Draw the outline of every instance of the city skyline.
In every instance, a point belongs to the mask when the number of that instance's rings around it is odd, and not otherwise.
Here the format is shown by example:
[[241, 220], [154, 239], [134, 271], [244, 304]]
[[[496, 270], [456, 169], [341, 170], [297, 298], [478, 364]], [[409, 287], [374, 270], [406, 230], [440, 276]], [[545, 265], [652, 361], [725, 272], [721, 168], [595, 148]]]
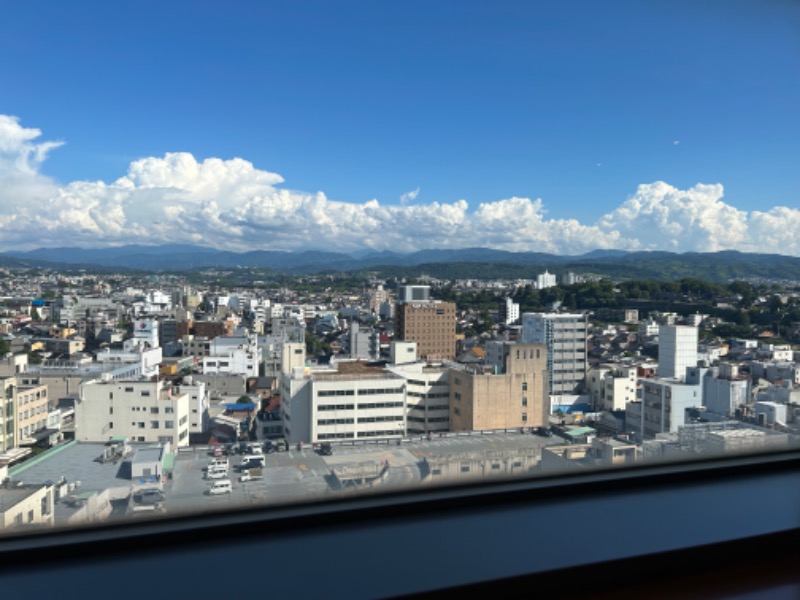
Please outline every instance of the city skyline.
[[794, 59], [800, 50], [791, 25], [800, 22], [798, 6], [779, 1], [758, 9], [747, 4], [614, 3], [613, 10], [583, 2], [546, 8], [511, 2], [490, 8], [477, 3], [404, 4], [402, 8], [361, 4], [315, 5], [311, 11], [243, 4], [235, 13], [207, 3], [129, 9], [89, 3], [77, 11], [47, 3], [11, 7], [0, 29], [0, 45], [10, 59], [0, 62], [5, 89], [0, 108], [0, 250], [63, 246], [99, 247], [124, 244], [192, 243], [239, 251], [329, 249], [341, 251], [479, 247], [575, 255], [596, 249], [695, 251], [735, 250], [800, 255], [800, 244], [791, 233], [800, 222], [797, 198], [800, 145], [800, 79]]

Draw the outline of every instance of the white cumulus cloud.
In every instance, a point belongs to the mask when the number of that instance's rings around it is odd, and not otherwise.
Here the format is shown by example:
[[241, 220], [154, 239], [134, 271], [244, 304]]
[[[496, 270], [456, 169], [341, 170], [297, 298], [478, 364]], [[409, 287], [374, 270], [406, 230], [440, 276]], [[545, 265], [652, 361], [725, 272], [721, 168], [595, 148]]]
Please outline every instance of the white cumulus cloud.
[[420, 188], [418, 186], [416, 189], [406, 193], [402, 194], [400, 198], [401, 205], [406, 205], [411, 202], [415, 200], [418, 196], [420, 192]]
[[748, 242], [748, 214], [723, 202], [723, 186], [719, 184], [710, 185], [698, 184], [687, 190], [681, 190], [662, 182], [640, 185], [635, 193], [616, 209], [599, 220], [598, 225], [604, 231], [618, 233], [620, 237], [629, 240], [630, 247], [638, 249], [711, 252], [726, 249], [739, 249]]
[[467, 201], [417, 203], [419, 188], [402, 195], [400, 205], [385, 205], [376, 200], [360, 203], [329, 199], [323, 191], [307, 192], [286, 189], [281, 175], [257, 168], [244, 158], [199, 160], [190, 153], [178, 152], [135, 160], [116, 181], [74, 181], [59, 185], [40, 172], [46, 157], [60, 142], [38, 141], [43, 134], [37, 129], [23, 127], [16, 117], [0, 115], [0, 250], [67, 245], [93, 247], [131, 243], [152, 244], [186, 242], [237, 250], [268, 249], [296, 250], [317, 249], [348, 251], [364, 249], [408, 251], [430, 248], [489, 247], [508, 250], [576, 254], [599, 248], [705, 251], [733, 249], [800, 255], [800, 245], [794, 233], [800, 228], [800, 210], [783, 206], [749, 213], [725, 203], [722, 184], [698, 184], [683, 191], [662, 181], [642, 185], [616, 208], [594, 223], [583, 223], [578, 219], [548, 219], [542, 199], [512, 197], [470, 206]]

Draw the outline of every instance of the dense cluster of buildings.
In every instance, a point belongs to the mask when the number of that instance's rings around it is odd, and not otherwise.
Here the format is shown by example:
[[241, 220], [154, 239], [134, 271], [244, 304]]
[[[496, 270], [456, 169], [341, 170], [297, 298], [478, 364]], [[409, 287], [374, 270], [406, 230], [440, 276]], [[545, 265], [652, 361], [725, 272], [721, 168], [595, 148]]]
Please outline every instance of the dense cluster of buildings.
[[[498, 310], [505, 333], [469, 345], [457, 332], [457, 304], [434, 299], [428, 285], [402, 285], [390, 291], [379, 283], [362, 296], [342, 298], [338, 307], [296, 302], [287, 289], [274, 298], [253, 292], [201, 291], [177, 284], [170, 289], [116, 289], [95, 281], [91, 294], [65, 293], [58, 299], [8, 297], [6, 315], [0, 323], [9, 352], [0, 360], [3, 393], [0, 414], [0, 462], [7, 485], [0, 489], [0, 517], [35, 501], [40, 509], [34, 522], [52, 522], [54, 496], [41, 497], [41, 487], [32, 486], [27, 496], [9, 483], [14, 468], [32, 455], [67, 442], [116, 445], [149, 444], [174, 451], [194, 444], [283, 439], [291, 446], [326, 442], [361, 443], [436, 436], [451, 432], [553, 430], [569, 444], [549, 446], [540, 456], [543, 465], [627, 464], [646, 457], [734, 448], [763, 448], [796, 435], [800, 377], [797, 354], [792, 348], [739, 340], [713, 346], [699, 344], [698, 329], [702, 319], [656, 313], [639, 322], [636, 310], [612, 315], [617, 325], [600, 325], [586, 313], [548, 312], [519, 314], [519, 306], [506, 298]], [[310, 349], [324, 337], [336, 351], [321, 361]], [[547, 272], [536, 283], [541, 288], [556, 284]], [[640, 352], [649, 346], [657, 348], [657, 357]]]

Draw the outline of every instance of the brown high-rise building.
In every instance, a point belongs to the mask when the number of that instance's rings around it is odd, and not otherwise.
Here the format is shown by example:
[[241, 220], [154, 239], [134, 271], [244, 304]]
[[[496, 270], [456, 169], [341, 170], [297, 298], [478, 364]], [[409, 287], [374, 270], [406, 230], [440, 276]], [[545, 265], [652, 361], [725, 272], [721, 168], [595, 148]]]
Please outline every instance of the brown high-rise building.
[[199, 337], [205, 337], [210, 340], [220, 336], [232, 336], [235, 328], [235, 323], [231, 321], [217, 321], [215, 320], [201, 321], [188, 320], [190, 321], [177, 321], [175, 328], [176, 336], [178, 340], [182, 339], [184, 335], [193, 335]]
[[395, 339], [403, 341], [413, 341], [417, 343], [418, 355], [421, 359], [434, 362], [454, 359], [456, 352], [456, 319], [454, 303], [430, 300], [430, 286], [400, 286], [398, 295], [395, 314]]

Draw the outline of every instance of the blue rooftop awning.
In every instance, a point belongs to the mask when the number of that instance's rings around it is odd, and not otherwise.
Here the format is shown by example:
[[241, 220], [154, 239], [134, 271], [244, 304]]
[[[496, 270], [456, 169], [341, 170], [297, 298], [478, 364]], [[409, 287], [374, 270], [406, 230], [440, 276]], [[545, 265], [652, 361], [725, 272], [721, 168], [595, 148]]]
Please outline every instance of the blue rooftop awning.
[[251, 411], [256, 409], [256, 403], [225, 403], [226, 410], [235, 411]]

